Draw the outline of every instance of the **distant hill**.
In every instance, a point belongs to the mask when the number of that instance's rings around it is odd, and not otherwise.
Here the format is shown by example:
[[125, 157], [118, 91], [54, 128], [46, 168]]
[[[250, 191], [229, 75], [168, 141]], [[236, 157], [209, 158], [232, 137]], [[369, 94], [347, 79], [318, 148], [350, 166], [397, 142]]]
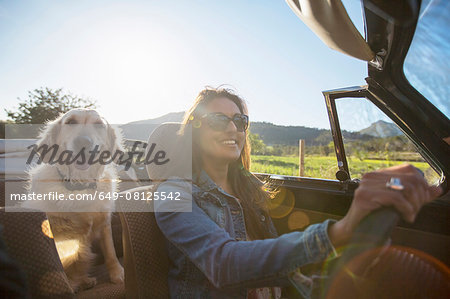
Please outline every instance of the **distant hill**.
[[184, 116], [184, 112], [172, 112], [157, 118], [137, 121], [128, 123], [120, 126], [123, 132], [124, 137], [128, 139], [148, 140], [151, 132], [160, 124], [166, 122], [181, 122]]
[[185, 111], [180, 111], [182, 112], [173, 112], [169, 113], [157, 118], [152, 119], [142, 120], [128, 123], [125, 125], [135, 125], [140, 124], [138, 125], [145, 124], [160, 124], [166, 122], [181, 122], [183, 118]]
[[[327, 130], [322, 129], [312, 128], [301, 126], [288, 126], [276, 125], [271, 123], [265, 122], [252, 122], [250, 126], [250, 131], [255, 134], [259, 135], [266, 145], [298, 145], [299, 139], [304, 139], [307, 146], [308, 145], [320, 145], [323, 143], [329, 143], [331, 140], [331, 133]], [[315, 139], [322, 135], [329, 135], [330, 138], [325, 138], [322, 142]]]
[[403, 134], [401, 130], [393, 123], [391, 123], [384, 121], [380, 120], [370, 125], [369, 127], [359, 131], [359, 133], [369, 135], [371, 136], [384, 138], [385, 137], [398, 136]]
[[[259, 135], [266, 145], [289, 145], [294, 146], [298, 145], [299, 139], [304, 139], [307, 146], [314, 145], [326, 145], [333, 140], [330, 130], [312, 128], [301, 126], [287, 126], [277, 125], [266, 122], [252, 122], [250, 126], [250, 131], [255, 134]], [[121, 126], [125, 138], [132, 139], [147, 140], [151, 132], [160, 124], [164, 122], [181, 122], [185, 112], [176, 112], [167, 114], [157, 118], [138, 121], [125, 124]], [[374, 138], [367, 134], [361, 134], [361, 132], [351, 132], [343, 131], [343, 136], [347, 141], [356, 140], [366, 140]]]

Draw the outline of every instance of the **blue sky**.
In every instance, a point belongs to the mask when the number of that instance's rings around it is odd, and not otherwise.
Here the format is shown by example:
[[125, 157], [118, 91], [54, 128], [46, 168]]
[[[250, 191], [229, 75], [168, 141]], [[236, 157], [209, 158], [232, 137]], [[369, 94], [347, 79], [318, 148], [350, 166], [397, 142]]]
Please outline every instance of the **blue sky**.
[[[237, 0], [221, 1], [114, 1], [110, 0], [72, 1], [0, 1], [0, 100], [4, 108], [13, 109], [18, 103], [17, 98], [26, 99], [28, 91], [39, 87], [62, 88], [74, 94], [96, 100], [100, 111], [112, 124], [157, 117], [169, 112], [182, 111], [189, 107], [199, 90], [208, 85], [230, 84], [248, 102], [251, 119], [286, 125], [303, 125], [311, 127], [330, 128], [321, 91], [342, 87], [365, 84], [366, 63], [333, 51], [323, 44], [295, 15], [284, 1]], [[346, 0], [344, 4], [358, 29], [362, 30], [361, 6], [359, 0]], [[1, 109], [0, 119], [6, 119], [6, 113]]]

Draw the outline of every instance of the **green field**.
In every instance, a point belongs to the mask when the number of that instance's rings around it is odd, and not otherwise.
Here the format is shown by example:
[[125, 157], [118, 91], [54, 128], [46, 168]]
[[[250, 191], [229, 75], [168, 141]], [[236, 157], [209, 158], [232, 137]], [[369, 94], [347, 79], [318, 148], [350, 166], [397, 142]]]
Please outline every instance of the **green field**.
[[[299, 176], [299, 158], [295, 156], [272, 156], [252, 155], [251, 172]], [[375, 170], [391, 166], [405, 163], [409, 163], [420, 169], [424, 172], [428, 182], [434, 183], [440, 178], [429, 166], [426, 162], [388, 161], [384, 160], [367, 159], [361, 160], [357, 158], [349, 158], [348, 162], [352, 178], [361, 178], [362, 174]], [[330, 156], [305, 156], [305, 177], [332, 179], [336, 179], [335, 174], [338, 169], [336, 157]]]

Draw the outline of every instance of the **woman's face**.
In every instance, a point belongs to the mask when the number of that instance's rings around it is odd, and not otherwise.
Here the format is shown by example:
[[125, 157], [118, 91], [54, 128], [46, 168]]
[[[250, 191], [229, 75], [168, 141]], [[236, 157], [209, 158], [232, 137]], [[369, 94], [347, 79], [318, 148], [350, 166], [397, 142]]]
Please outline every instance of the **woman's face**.
[[[239, 132], [233, 122], [229, 121], [226, 127], [223, 131], [214, 130], [208, 123], [207, 119], [204, 119], [200, 128], [200, 148], [202, 152], [203, 162], [210, 161], [222, 163], [229, 163], [235, 161], [239, 158], [245, 142], [245, 132]], [[236, 104], [226, 97], [221, 97], [213, 100], [206, 105], [206, 113], [221, 113], [231, 118], [237, 114], [241, 114], [241, 112]]]

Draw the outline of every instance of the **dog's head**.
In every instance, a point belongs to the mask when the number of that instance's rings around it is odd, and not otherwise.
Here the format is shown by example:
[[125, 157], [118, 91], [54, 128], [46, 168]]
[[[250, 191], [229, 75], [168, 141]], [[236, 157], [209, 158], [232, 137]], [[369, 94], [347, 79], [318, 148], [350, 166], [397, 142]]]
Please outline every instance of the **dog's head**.
[[[99, 161], [108, 162], [108, 153], [112, 155], [118, 151], [124, 151], [122, 143], [122, 134], [118, 129], [112, 126], [103, 118], [99, 114], [96, 110], [88, 109], [73, 109], [68, 112], [60, 116], [56, 119], [47, 123], [37, 143], [38, 148], [46, 145], [49, 148], [53, 146], [57, 149], [53, 157], [53, 151], [41, 156], [43, 162], [54, 164], [67, 176], [75, 180], [88, 177], [98, 175], [107, 163], [102, 163]], [[53, 163], [56, 159], [57, 163]]]

